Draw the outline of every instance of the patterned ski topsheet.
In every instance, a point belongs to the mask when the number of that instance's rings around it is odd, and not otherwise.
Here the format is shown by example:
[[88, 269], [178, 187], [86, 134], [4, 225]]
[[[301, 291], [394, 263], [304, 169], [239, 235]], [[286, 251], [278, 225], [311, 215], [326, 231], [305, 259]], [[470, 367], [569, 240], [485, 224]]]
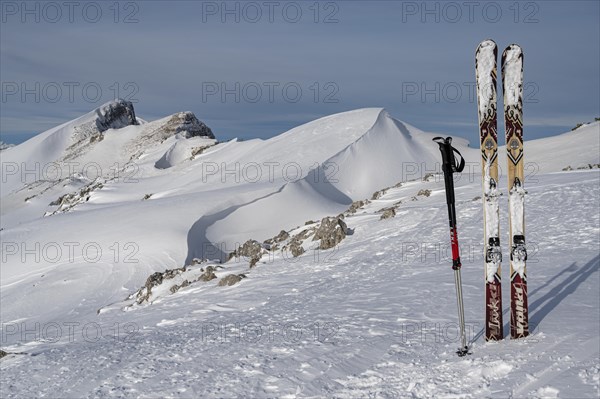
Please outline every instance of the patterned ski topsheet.
[[502, 69], [507, 156], [508, 164], [507, 172], [508, 176], [509, 198], [509, 233], [511, 249], [511, 271], [510, 275], [511, 283], [511, 308], [510, 312], [511, 326], [511, 338], [521, 338], [529, 335], [526, 265], [527, 256], [525, 244], [524, 203], [525, 191], [524, 186], [523, 135], [523, 53], [521, 47], [515, 44], [510, 44], [502, 54]]
[[498, 178], [497, 151], [497, 47], [495, 42], [491, 40], [483, 40], [476, 50], [476, 75], [480, 140], [482, 160], [483, 192], [484, 196], [484, 237], [486, 317], [486, 340], [499, 340], [503, 338], [503, 334], [501, 282], [501, 253], [499, 235], [499, 191], [497, 186]]

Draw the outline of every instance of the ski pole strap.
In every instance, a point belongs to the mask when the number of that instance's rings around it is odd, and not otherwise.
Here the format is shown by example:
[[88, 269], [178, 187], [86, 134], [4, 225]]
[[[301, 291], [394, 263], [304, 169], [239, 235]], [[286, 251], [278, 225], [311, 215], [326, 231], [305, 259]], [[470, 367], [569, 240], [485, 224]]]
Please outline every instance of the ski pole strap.
[[[439, 145], [442, 156], [443, 162], [443, 166], [450, 166], [452, 172], [457, 172], [459, 173], [463, 171], [465, 164], [464, 158], [460, 152], [455, 148], [451, 145], [452, 139], [451, 137], [436, 137], [432, 139]], [[454, 154], [458, 154], [458, 159], [456, 158]]]
[[452, 147], [453, 152], [457, 154], [459, 158], [458, 164], [456, 164], [457, 161], [455, 157], [455, 160], [454, 171], [459, 173], [463, 171], [464, 170], [465, 162], [464, 158], [456, 148]]

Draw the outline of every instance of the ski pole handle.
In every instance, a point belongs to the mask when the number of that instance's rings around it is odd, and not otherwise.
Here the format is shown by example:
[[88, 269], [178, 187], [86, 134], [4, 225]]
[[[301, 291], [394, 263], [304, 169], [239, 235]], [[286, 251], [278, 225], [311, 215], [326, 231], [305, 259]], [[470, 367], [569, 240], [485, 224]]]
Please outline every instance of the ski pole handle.
[[442, 155], [442, 171], [445, 173], [453, 173], [453, 169], [452, 167], [454, 163], [453, 153], [451, 143], [453, 138], [449, 137], [445, 138], [440, 137], [436, 137], [433, 139], [439, 146], [439, 148]]
[[[451, 145], [452, 141], [452, 137], [448, 137], [444, 139], [443, 137], [436, 137], [432, 140], [437, 143], [441, 152], [442, 156], [442, 169], [445, 173], [447, 171], [450, 173], [458, 172], [459, 173], [463, 171], [465, 165], [465, 161], [460, 152]], [[459, 160], [456, 160], [454, 153], [459, 156]]]

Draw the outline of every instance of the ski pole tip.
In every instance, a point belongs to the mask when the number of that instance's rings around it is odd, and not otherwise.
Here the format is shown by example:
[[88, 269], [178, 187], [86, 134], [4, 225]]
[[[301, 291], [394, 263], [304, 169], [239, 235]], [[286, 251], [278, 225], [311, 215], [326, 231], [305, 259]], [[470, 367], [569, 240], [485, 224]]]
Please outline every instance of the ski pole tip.
[[460, 349], [456, 352], [459, 357], [464, 357], [464, 356], [472, 354], [473, 353], [469, 352], [469, 348], [466, 346]]

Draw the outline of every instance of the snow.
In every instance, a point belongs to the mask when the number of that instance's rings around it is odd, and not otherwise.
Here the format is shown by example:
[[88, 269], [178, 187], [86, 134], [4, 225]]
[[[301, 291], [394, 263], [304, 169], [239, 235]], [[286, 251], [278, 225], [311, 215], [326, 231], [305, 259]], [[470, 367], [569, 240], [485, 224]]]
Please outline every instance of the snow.
[[14, 146], [13, 144], [4, 143], [4, 142], [0, 140], [0, 151], [8, 149]]
[[180, 164], [194, 156], [194, 148], [202, 148], [204, 147], [209, 148], [215, 144], [215, 140], [202, 137], [193, 137], [186, 140], [179, 140], [174, 143], [155, 164], [155, 167], [159, 169], [167, 169], [179, 164]]
[[[33, 185], [23, 193], [21, 177], [8, 176], [2, 183], [0, 295], [1, 349], [11, 353], [0, 360], [0, 395], [4, 397], [341, 397], [598, 397], [600, 387], [598, 289], [599, 270], [600, 200], [600, 169], [561, 171], [565, 168], [599, 164], [599, 122], [556, 137], [525, 141], [525, 162], [533, 167], [526, 172], [529, 310], [531, 335], [525, 339], [484, 342], [484, 268], [481, 199], [480, 151], [459, 138], [452, 142], [473, 167], [455, 179], [467, 336], [473, 354], [461, 359], [454, 354], [459, 344], [443, 178], [439, 173], [423, 181], [424, 174], [439, 171], [439, 152], [430, 134], [390, 116], [385, 110], [374, 108], [342, 113], [313, 121], [271, 139], [218, 143], [190, 160], [189, 150], [203, 144], [177, 135], [159, 139], [156, 121], [106, 132], [104, 139], [75, 155], [69, 151], [75, 126], [90, 120], [87, 115], [1, 153], [2, 160], [20, 163], [53, 162], [71, 154], [78, 163], [98, 162], [107, 173], [105, 185], [68, 212], [42, 217], [57, 196], [80, 189], [89, 179], [76, 179], [53, 186]], [[215, 257], [203, 250], [205, 243], [220, 248], [224, 255], [246, 240], [271, 238], [283, 229], [299, 231], [307, 220], [338, 215], [354, 201], [401, 182], [344, 220], [353, 233], [332, 250], [320, 250], [306, 242], [307, 253], [293, 259], [277, 250], [249, 270], [247, 259], [233, 259], [214, 272], [218, 279], [194, 283], [173, 293], [157, 289], [154, 303], [130, 307], [126, 298], [143, 286], [150, 273], [183, 267], [194, 258]], [[507, 232], [508, 198], [504, 176], [498, 181], [501, 231]], [[133, 155], [134, 173], [110, 178], [113, 163], [124, 166]], [[247, 277], [233, 287], [216, 286], [224, 275], [244, 273]], [[251, 161], [262, 167], [258, 180], [240, 174]], [[395, 217], [380, 221], [380, 210], [399, 203]], [[294, 162], [302, 172], [286, 176], [282, 167]], [[508, 238], [501, 237], [503, 256], [508, 260]], [[506, 165], [505, 148], [499, 148], [499, 167]], [[337, 168], [333, 179], [324, 166], [330, 163]], [[420, 190], [432, 190], [430, 196], [416, 195]], [[167, 168], [155, 167], [164, 158]], [[506, 299], [510, 284], [504, 284]]]
[[519, 99], [522, 98], [523, 82], [523, 60], [521, 48], [517, 44], [513, 44], [508, 46], [503, 55], [503, 59], [502, 72], [504, 77], [503, 81], [504, 93], [504, 107], [512, 106], [515, 107], [519, 106]]
[[487, 113], [490, 107], [495, 106], [496, 88], [494, 79], [495, 77], [496, 62], [496, 52], [497, 47], [495, 42], [491, 40], [485, 40], [480, 43], [476, 52], [476, 62], [477, 93], [479, 112], [479, 121], [482, 121]]
[[[524, 216], [525, 196], [526, 192], [522, 185], [520, 185], [512, 188], [509, 192], [509, 211], [511, 223], [512, 234], [513, 236], [520, 235], [524, 235]], [[518, 273], [521, 277], [525, 278], [525, 268], [526, 264], [524, 260], [513, 257], [511, 264], [512, 264], [512, 270]]]
[[[489, 238], [499, 237], [499, 198], [501, 194], [497, 186], [497, 181], [493, 186], [490, 174], [491, 161], [487, 160], [485, 168], [484, 183], [484, 197], [485, 227], [484, 231], [485, 233], [484, 244], [489, 242]], [[500, 262], [486, 262], [486, 269], [487, 281], [491, 283], [495, 282], [495, 276], [501, 264]]]

